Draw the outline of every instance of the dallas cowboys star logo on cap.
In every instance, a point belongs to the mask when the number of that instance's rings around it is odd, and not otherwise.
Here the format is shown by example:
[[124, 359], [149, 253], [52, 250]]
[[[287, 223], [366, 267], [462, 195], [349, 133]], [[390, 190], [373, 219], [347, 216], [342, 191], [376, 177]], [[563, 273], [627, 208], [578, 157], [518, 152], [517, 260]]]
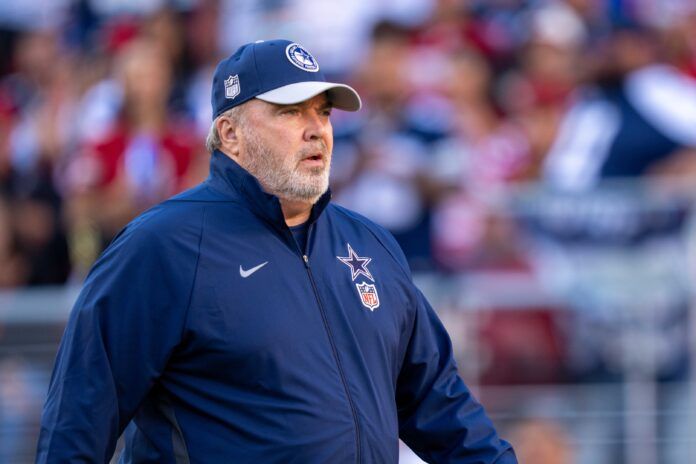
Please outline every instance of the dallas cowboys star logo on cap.
[[340, 261], [350, 267], [351, 271], [351, 277], [353, 281], [361, 274], [374, 282], [374, 279], [367, 267], [367, 265], [371, 262], [372, 258], [366, 257], [361, 257], [354, 251], [349, 243], [347, 244], [348, 250], [348, 256], [344, 257], [336, 256]]
[[297, 43], [291, 43], [286, 48], [286, 56], [292, 64], [301, 69], [308, 72], [315, 72], [319, 71], [319, 65], [315, 59], [307, 50]]

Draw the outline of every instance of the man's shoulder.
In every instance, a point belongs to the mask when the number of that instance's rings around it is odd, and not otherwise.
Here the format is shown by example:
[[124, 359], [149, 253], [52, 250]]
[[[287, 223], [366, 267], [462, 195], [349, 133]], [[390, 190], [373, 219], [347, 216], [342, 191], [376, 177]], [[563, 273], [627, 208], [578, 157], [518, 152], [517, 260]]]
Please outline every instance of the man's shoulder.
[[341, 220], [361, 224], [371, 230], [372, 230], [381, 235], [391, 235], [386, 229], [361, 214], [333, 202], [328, 204], [327, 210]]
[[163, 203], [208, 203], [229, 202], [235, 200], [229, 194], [225, 194], [214, 188], [210, 185], [209, 181], [206, 180], [197, 185], [178, 194], [168, 199]]
[[214, 189], [206, 181], [180, 193], [150, 208], [132, 220], [125, 229], [130, 231], [145, 233], [151, 232], [159, 236], [175, 235], [188, 228], [192, 227], [196, 228], [200, 226], [207, 208], [225, 204], [236, 203], [235, 199]]
[[213, 202], [222, 200], [215, 192], [206, 187], [204, 183], [166, 200], [150, 208], [137, 216], [126, 225], [112, 241], [110, 247], [117, 245], [125, 245], [138, 248], [149, 247], [161, 248], [162, 246], [176, 242], [192, 240], [196, 241], [201, 233], [206, 208]]
[[179, 241], [177, 237], [188, 235], [195, 240], [197, 233], [191, 234], [182, 234], [181, 231], [192, 230], [186, 226], [186, 221], [178, 224], [173, 220], [173, 216], [169, 214], [158, 205], [145, 212], [134, 219], [121, 230], [112, 240], [100, 257], [98, 263], [104, 261], [127, 259], [127, 257], [137, 257], [144, 262], [156, 256], [164, 257], [173, 252], [173, 244]]
[[407, 273], [410, 273], [407, 260], [401, 248], [392, 234], [387, 230], [373, 221], [362, 215], [354, 211], [334, 203], [330, 203], [327, 209], [331, 215], [336, 217], [338, 221], [346, 222], [363, 228], [387, 250], [399, 263]]
[[156, 205], [147, 210], [135, 218], [127, 225], [126, 229], [143, 233], [151, 233], [161, 237], [173, 234], [177, 234], [182, 228], [186, 228], [192, 223], [200, 223], [202, 215], [205, 213], [206, 202], [184, 201], [178, 201], [173, 198]]

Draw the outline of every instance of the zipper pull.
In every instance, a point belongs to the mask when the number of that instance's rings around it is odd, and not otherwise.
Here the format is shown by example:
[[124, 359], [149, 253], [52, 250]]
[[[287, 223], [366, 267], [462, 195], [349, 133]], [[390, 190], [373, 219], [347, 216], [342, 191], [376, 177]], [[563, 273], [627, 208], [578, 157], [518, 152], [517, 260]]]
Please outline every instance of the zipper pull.
[[308, 257], [307, 255], [303, 255], [302, 257], [306, 267], [309, 267]]

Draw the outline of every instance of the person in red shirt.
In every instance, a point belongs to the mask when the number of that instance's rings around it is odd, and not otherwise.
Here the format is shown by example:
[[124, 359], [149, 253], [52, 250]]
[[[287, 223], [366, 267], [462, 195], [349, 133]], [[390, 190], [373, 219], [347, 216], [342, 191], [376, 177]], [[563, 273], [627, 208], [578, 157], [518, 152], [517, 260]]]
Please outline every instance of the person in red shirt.
[[[87, 143], [74, 161], [70, 177], [70, 223], [75, 225], [77, 249], [91, 250], [78, 259], [89, 265], [99, 250], [132, 218], [150, 206], [178, 192], [200, 180], [193, 172], [195, 157], [204, 144], [196, 138], [192, 125], [182, 117], [169, 110], [168, 103], [172, 87], [172, 66], [164, 51], [152, 40], [136, 38], [120, 50], [114, 59], [114, 74], [122, 92], [120, 109], [110, 128], [100, 137]], [[84, 240], [95, 242], [88, 246]]]

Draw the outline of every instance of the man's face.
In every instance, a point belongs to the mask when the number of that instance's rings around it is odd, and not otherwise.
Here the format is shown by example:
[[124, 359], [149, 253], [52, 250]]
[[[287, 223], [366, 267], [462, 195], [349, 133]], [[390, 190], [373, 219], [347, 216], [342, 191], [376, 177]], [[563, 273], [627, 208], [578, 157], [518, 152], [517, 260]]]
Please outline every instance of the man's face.
[[266, 191], [286, 200], [315, 203], [328, 187], [331, 156], [333, 144], [333, 134], [330, 119], [331, 107], [325, 95], [321, 94], [302, 103], [291, 105], [277, 105], [254, 99], [246, 104], [239, 123], [240, 129], [239, 164], [257, 178]]

